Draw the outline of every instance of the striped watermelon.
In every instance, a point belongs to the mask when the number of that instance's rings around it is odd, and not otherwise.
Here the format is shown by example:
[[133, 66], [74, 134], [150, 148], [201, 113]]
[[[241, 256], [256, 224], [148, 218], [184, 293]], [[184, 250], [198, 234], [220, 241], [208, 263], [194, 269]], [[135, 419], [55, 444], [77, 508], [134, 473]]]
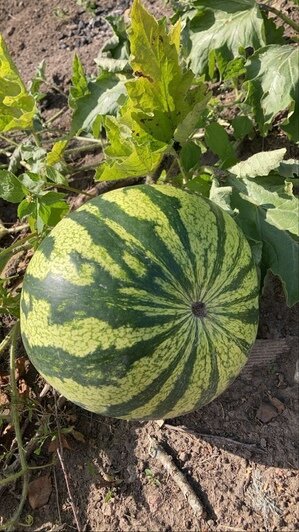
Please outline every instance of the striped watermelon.
[[256, 335], [258, 316], [258, 284], [256, 270], [247, 241], [232, 218], [211, 202], [196, 195], [168, 186], [151, 186], [141, 185], [116, 190], [90, 201], [60, 222], [45, 239], [31, 261], [24, 280], [21, 302], [21, 328], [25, 347], [34, 365], [50, 384], [69, 399], [90, 411], [125, 419], [150, 419], [174, 417], [200, 407], [220, 394], [236, 376], [246, 362], [248, 353]]

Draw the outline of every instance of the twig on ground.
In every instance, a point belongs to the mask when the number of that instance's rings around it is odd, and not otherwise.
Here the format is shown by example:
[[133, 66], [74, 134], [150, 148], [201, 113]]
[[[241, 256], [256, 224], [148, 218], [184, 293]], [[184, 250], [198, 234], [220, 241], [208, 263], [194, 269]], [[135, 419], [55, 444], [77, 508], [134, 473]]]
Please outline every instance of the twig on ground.
[[213, 434], [201, 433], [191, 430], [184, 426], [178, 426], [166, 424], [165, 423], [164, 427], [169, 429], [188, 434], [193, 437], [198, 437], [209, 440], [209, 441], [214, 442], [223, 443], [229, 445], [236, 445], [244, 447], [253, 448], [261, 452], [265, 452], [264, 450], [259, 448], [255, 443], [251, 442], [243, 442], [229, 438], [229, 437], [218, 435]]
[[11, 413], [13, 426], [15, 431], [19, 454], [19, 458], [21, 467], [21, 471], [6, 478], [4, 480], [2, 487], [9, 482], [13, 482], [17, 477], [22, 476], [23, 478], [23, 484], [20, 502], [12, 517], [7, 522], [0, 526], [0, 530], [12, 531], [18, 523], [27, 497], [29, 477], [27, 461], [26, 460], [26, 454], [23, 447], [22, 435], [20, 425], [18, 407], [18, 390], [15, 378], [15, 365], [17, 341], [19, 330], [19, 321], [14, 326], [11, 332], [10, 357], [10, 377], [11, 399]]
[[172, 457], [166, 453], [164, 449], [160, 446], [155, 438], [151, 437], [150, 439], [151, 445], [150, 452], [152, 457], [153, 457], [160, 461], [161, 463], [169, 473], [176, 484], [182, 492], [195, 514], [197, 518], [202, 518], [205, 512], [203, 506], [201, 502], [183, 474], [174, 463]]
[[70, 502], [73, 514], [76, 524], [78, 532], [81, 532], [82, 530], [78, 517], [77, 513], [76, 508], [70, 487], [69, 483], [68, 478], [67, 472], [65, 468], [61, 452], [62, 446], [61, 449], [56, 450], [64, 476], [65, 481]]
[[53, 472], [55, 491], [56, 503], [57, 507], [58, 519], [60, 525], [62, 522], [61, 514], [60, 510], [59, 499], [59, 492], [58, 487], [56, 474], [55, 469], [55, 467], [53, 467]]
[[55, 413], [57, 428], [58, 439], [59, 443], [59, 447], [56, 451], [61, 467], [63, 473], [66, 486], [74, 518], [78, 532], [82, 532], [82, 529], [77, 512], [75, 503], [72, 494], [70, 487], [68, 476], [64, 463], [63, 458], [63, 448], [61, 436], [61, 432], [58, 414], [58, 409], [55, 392], [54, 394], [55, 408]]

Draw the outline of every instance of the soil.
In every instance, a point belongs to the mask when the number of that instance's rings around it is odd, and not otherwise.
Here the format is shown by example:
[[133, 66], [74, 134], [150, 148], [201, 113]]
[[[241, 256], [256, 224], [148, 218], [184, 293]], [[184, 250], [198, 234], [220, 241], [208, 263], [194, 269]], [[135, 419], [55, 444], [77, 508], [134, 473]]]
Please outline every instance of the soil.
[[[295, 531], [299, 529], [298, 502], [298, 383], [294, 380], [299, 336], [298, 306], [290, 309], [286, 305], [280, 283], [269, 276], [261, 300], [261, 317], [258, 337], [267, 342], [268, 348], [259, 352], [227, 391], [200, 411], [161, 424], [154, 422], [127, 422], [93, 415], [67, 403], [62, 408], [63, 416], [76, 430], [75, 437], [66, 434], [62, 463], [33, 473], [32, 478], [40, 479], [38, 491], [50, 494], [49, 500], [41, 508], [33, 509], [27, 501], [22, 517], [28, 531], [46, 531], [77, 530], [72, 510], [74, 504], [82, 530], [91, 531], [215, 531]], [[44, 111], [53, 114], [66, 103], [65, 93], [70, 80], [72, 56], [77, 51], [88, 73], [96, 73], [95, 58], [111, 30], [102, 18], [110, 13], [123, 13], [129, 6], [129, 0], [98, 0], [95, 16], [85, 11], [79, 1], [20, 0], [0, 1], [0, 28], [24, 80], [29, 81], [41, 60], [45, 60], [49, 87]], [[203, 505], [204, 514], [201, 518], [195, 513], [175, 482], [151, 450], [151, 437], [156, 439], [181, 471]], [[22, 487], [17, 484], [0, 497], [0, 521], [13, 513]], [[2, 222], [15, 223], [16, 207], [1, 201], [0, 206]], [[265, 150], [286, 146], [292, 157], [296, 149], [284, 138], [272, 137]], [[47, 441], [40, 456], [31, 454], [30, 466], [45, 464], [51, 460]], [[161, 1], [147, 1], [154, 13], [165, 14], [165, 7]], [[247, 155], [262, 148], [262, 139], [258, 139], [247, 150]], [[67, 112], [60, 120], [60, 128], [68, 126]], [[3, 319], [1, 335], [11, 325]], [[45, 399], [46, 406], [51, 402], [51, 391]], [[280, 2], [280, 6], [288, 8], [288, 2]]]

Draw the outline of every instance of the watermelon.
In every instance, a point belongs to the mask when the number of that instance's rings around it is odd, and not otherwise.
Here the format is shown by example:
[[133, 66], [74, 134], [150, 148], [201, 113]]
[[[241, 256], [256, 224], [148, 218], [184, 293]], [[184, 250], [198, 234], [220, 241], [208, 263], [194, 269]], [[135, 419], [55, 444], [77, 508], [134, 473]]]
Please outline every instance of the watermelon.
[[139, 185], [109, 192], [90, 201], [61, 221], [44, 240], [34, 255], [24, 279], [21, 301], [21, 332], [27, 353], [41, 375], [66, 398], [90, 411], [117, 418], [146, 420], [174, 417], [199, 408], [210, 401], [227, 388], [246, 362], [250, 348], [255, 340], [258, 320], [258, 282], [256, 269], [248, 242], [232, 218], [213, 203], [195, 194], [166, 185]]

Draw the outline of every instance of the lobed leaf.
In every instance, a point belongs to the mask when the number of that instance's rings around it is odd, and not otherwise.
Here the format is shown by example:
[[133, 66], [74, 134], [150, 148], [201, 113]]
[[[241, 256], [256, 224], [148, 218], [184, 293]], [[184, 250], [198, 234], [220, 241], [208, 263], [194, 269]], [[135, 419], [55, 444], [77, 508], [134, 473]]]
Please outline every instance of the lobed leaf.
[[299, 111], [299, 48], [291, 45], [269, 45], [258, 50], [248, 61], [246, 65], [247, 95], [246, 103], [252, 106], [260, 130], [263, 135], [266, 134], [275, 117], [282, 111], [289, 111], [289, 115], [282, 127], [293, 141], [299, 141], [299, 135], [298, 119]]
[[220, 50], [223, 60], [227, 63], [236, 57], [240, 55], [240, 49], [250, 47], [257, 49], [266, 44], [264, 26], [264, 21], [259, 6], [255, 0], [235, 0], [228, 2], [224, 0], [211, 0], [205, 1], [193, 2], [193, 6], [197, 6], [198, 10], [191, 9], [189, 13], [185, 14], [185, 18], [187, 21], [185, 29], [185, 41], [187, 44], [187, 58], [194, 73], [208, 75], [209, 71], [209, 60], [210, 54]]
[[33, 119], [36, 113], [36, 106], [34, 97], [28, 93], [20, 77], [16, 67], [9, 53], [3, 38], [0, 33], [0, 131], [6, 132], [15, 129], [33, 129]]

